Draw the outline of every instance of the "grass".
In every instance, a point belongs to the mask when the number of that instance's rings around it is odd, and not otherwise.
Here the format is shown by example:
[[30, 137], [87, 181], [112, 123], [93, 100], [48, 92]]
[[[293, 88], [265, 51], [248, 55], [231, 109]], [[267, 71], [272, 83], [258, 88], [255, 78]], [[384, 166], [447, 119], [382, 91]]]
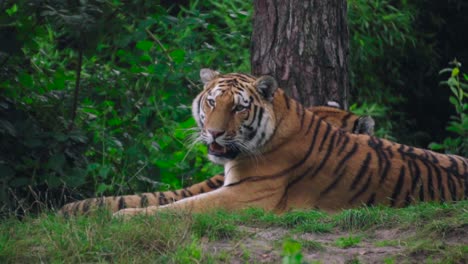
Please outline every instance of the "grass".
[[350, 236], [342, 237], [338, 238], [335, 242], [335, 245], [341, 248], [347, 248], [352, 247], [357, 245], [361, 242], [361, 238], [362, 237], [349, 235]]
[[[288, 256], [289, 261], [297, 260], [298, 256], [308, 252], [328, 252], [334, 248], [361, 247], [364, 242], [370, 240], [374, 231], [386, 229], [397, 229], [409, 234], [405, 237], [371, 242], [374, 247], [403, 247], [402, 255], [387, 256], [379, 262], [398, 263], [401, 257], [448, 263], [463, 263], [468, 261], [468, 246], [455, 239], [450, 244], [442, 239], [468, 235], [468, 200], [453, 204], [422, 204], [401, 209], [393, 209], [381, 207], [348, 210], [335, 214], [329, 214], [317, 211], [296, 211], [281, 215], [277, 215], [255, 209], [250, 209], [235, 213], [218, 211], [207, 214], [184, 214], [164, 213], [147, 217], [136, 217], [128, 221], [112, 218], [109, 212], [98, 212], [92, 215], [65, 219], [52, 213], [43, 214], [39, 216], [30, 216], [20, 221], [15, 218], [0, 220], [0, 263], [61, 262], [73, 263], [90, 262], [108, 262], [125, 263], [129, 262], [186, 263], [206, 263], [229, 262], [235, 259], [245, 262], [255, 262], [259, 257], [250, 241], [257, 239], [257, 231], [246, 234], [239, 226], [249, 227], [254, 230], [284, 230], [284, 243], [288, 243], [288, 254], [265, 250], [264, 255], [273, 252], [278, 256]], [[329, 243], [300, 236], [306, 233], [317, 237], [336, 235]], [[216, 250], [211, 250], [213, 245], [219, 245]], [[272, 242], [266, 239], [265, 244]], [[342, 234], [337, 239], [336, 234]]]

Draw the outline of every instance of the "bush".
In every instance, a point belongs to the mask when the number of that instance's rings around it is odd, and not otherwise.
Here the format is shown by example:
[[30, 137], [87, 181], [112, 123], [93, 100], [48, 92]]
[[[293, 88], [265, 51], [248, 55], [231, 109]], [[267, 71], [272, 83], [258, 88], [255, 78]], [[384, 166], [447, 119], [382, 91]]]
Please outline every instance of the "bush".
[[441, 70], [440, 74], [450, 73], [448, 80], [440, 83], [449, 88], [451, 92], [449, 99], [450, 102], [455, 109], [456, 115], [451, 116], [451, 120], [446, 128], [449, 131], [455, 136], [448, 137], [441, 143], [431, 143], [428, 147], [434, 150], [441, 150], [451, 154], [456, 154], [467, 157], [468, 155], [468, 75], [464, 74], [460, 71], [461, 63], [455, 60], [450, 63], [451, 67]]

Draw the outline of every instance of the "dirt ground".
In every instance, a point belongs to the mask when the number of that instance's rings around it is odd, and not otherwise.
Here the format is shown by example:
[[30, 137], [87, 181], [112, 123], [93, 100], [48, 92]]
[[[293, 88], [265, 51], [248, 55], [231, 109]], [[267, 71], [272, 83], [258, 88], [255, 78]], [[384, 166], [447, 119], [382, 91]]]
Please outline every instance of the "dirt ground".
[[[355, 245], [347, 248], [342, 248], [336, 245], [337, 239], [350, 236], [350, 232], [336, 230], [332, 233], [315, 234], [317, 233], [291, 234], [289, 230], [278, 228], [261, 228], [241, 227], [242, 235], [241, 239], [216, 241], [212, 242], [204, 241], [205, 250], [211, 254], [219, 254], [225, 251], [230, 257], [228, 263], [282, 263], [282, 242], [286, 236], [299, 241], [311, 241], [318, 242], [321, 246], [310, 249], [302, 247], [303, 263], [401, 263], [425, 263], [427, 258], [427, 252], [408, 252], [408, 241], [414, 240], [415, 234], [413, 230], [383, 229], [367, 231], [363, 233], [351, 233], [351, 235], [360, 237], [361, 241]], [[440, 237], [438, 242], [441, 242], [448, 246], [455, 244], [468, 245], [468, 225], [457, 232]], [[431, 260], [437, 262], [437, 256], [431, 256]]]

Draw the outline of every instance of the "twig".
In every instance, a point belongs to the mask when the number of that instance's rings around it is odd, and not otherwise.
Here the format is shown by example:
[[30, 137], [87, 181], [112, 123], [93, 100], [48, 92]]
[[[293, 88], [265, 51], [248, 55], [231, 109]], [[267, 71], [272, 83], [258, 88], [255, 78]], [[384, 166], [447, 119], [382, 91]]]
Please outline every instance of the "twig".
[[[170, 62], [170, 68], [171, 72], [175, 73], [174, 65], [173, 67], [174, 62], [173, 58], [172, 58], [167, 50], [157, 37], [153, 34], [152, 33], [149, 29], [145, 29], [145, 30], [150, 37], [152, 39], [159, 45]], [[186, 77], [183, 78], [188, 82], [194, 87], [198, 87], [199, 85], [196, 84], [191, 80]]]

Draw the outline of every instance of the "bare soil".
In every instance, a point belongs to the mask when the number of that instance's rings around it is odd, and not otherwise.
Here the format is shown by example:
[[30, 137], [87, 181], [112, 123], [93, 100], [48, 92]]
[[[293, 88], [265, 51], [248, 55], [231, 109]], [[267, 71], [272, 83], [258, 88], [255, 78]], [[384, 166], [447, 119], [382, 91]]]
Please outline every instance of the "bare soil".
[[[228, 263], [281, 263], [282, 243], [285, 237], [290, 237], [299, 241], [312, 241], [320, 243], [321, 247], [309, 249], [302, 247], [303, 262], [309, 263], [424, 263], [427, 258], [425, 251], [408, 253], [408, 242], [418, 236], [411, 230], [403, 230], [398, 228], [371, 230], [352, 234], [348, 231], [335, 230], [331, 233], [324, 233], [320, 234], [314, 233], [292, 234], [290, 230], [278, 228], [256, 228], [241, 226], [242, 235], [240, 239], [215, 241], [203, 241], [205, 251], [211, 254], [218, 254], [225, 251], [230, 257]], [[468, 226], [464, 226], [457, 232], [452, 232], [437, 239], [448, 246], [453, 245], [468, 245]], [[339, 248], [336, 243], [337, 239], [351, 235], [361, 237], [360, 243], [348, 248]], [[431, 256], [431, 260], [437, 262], [437, 256]]]

